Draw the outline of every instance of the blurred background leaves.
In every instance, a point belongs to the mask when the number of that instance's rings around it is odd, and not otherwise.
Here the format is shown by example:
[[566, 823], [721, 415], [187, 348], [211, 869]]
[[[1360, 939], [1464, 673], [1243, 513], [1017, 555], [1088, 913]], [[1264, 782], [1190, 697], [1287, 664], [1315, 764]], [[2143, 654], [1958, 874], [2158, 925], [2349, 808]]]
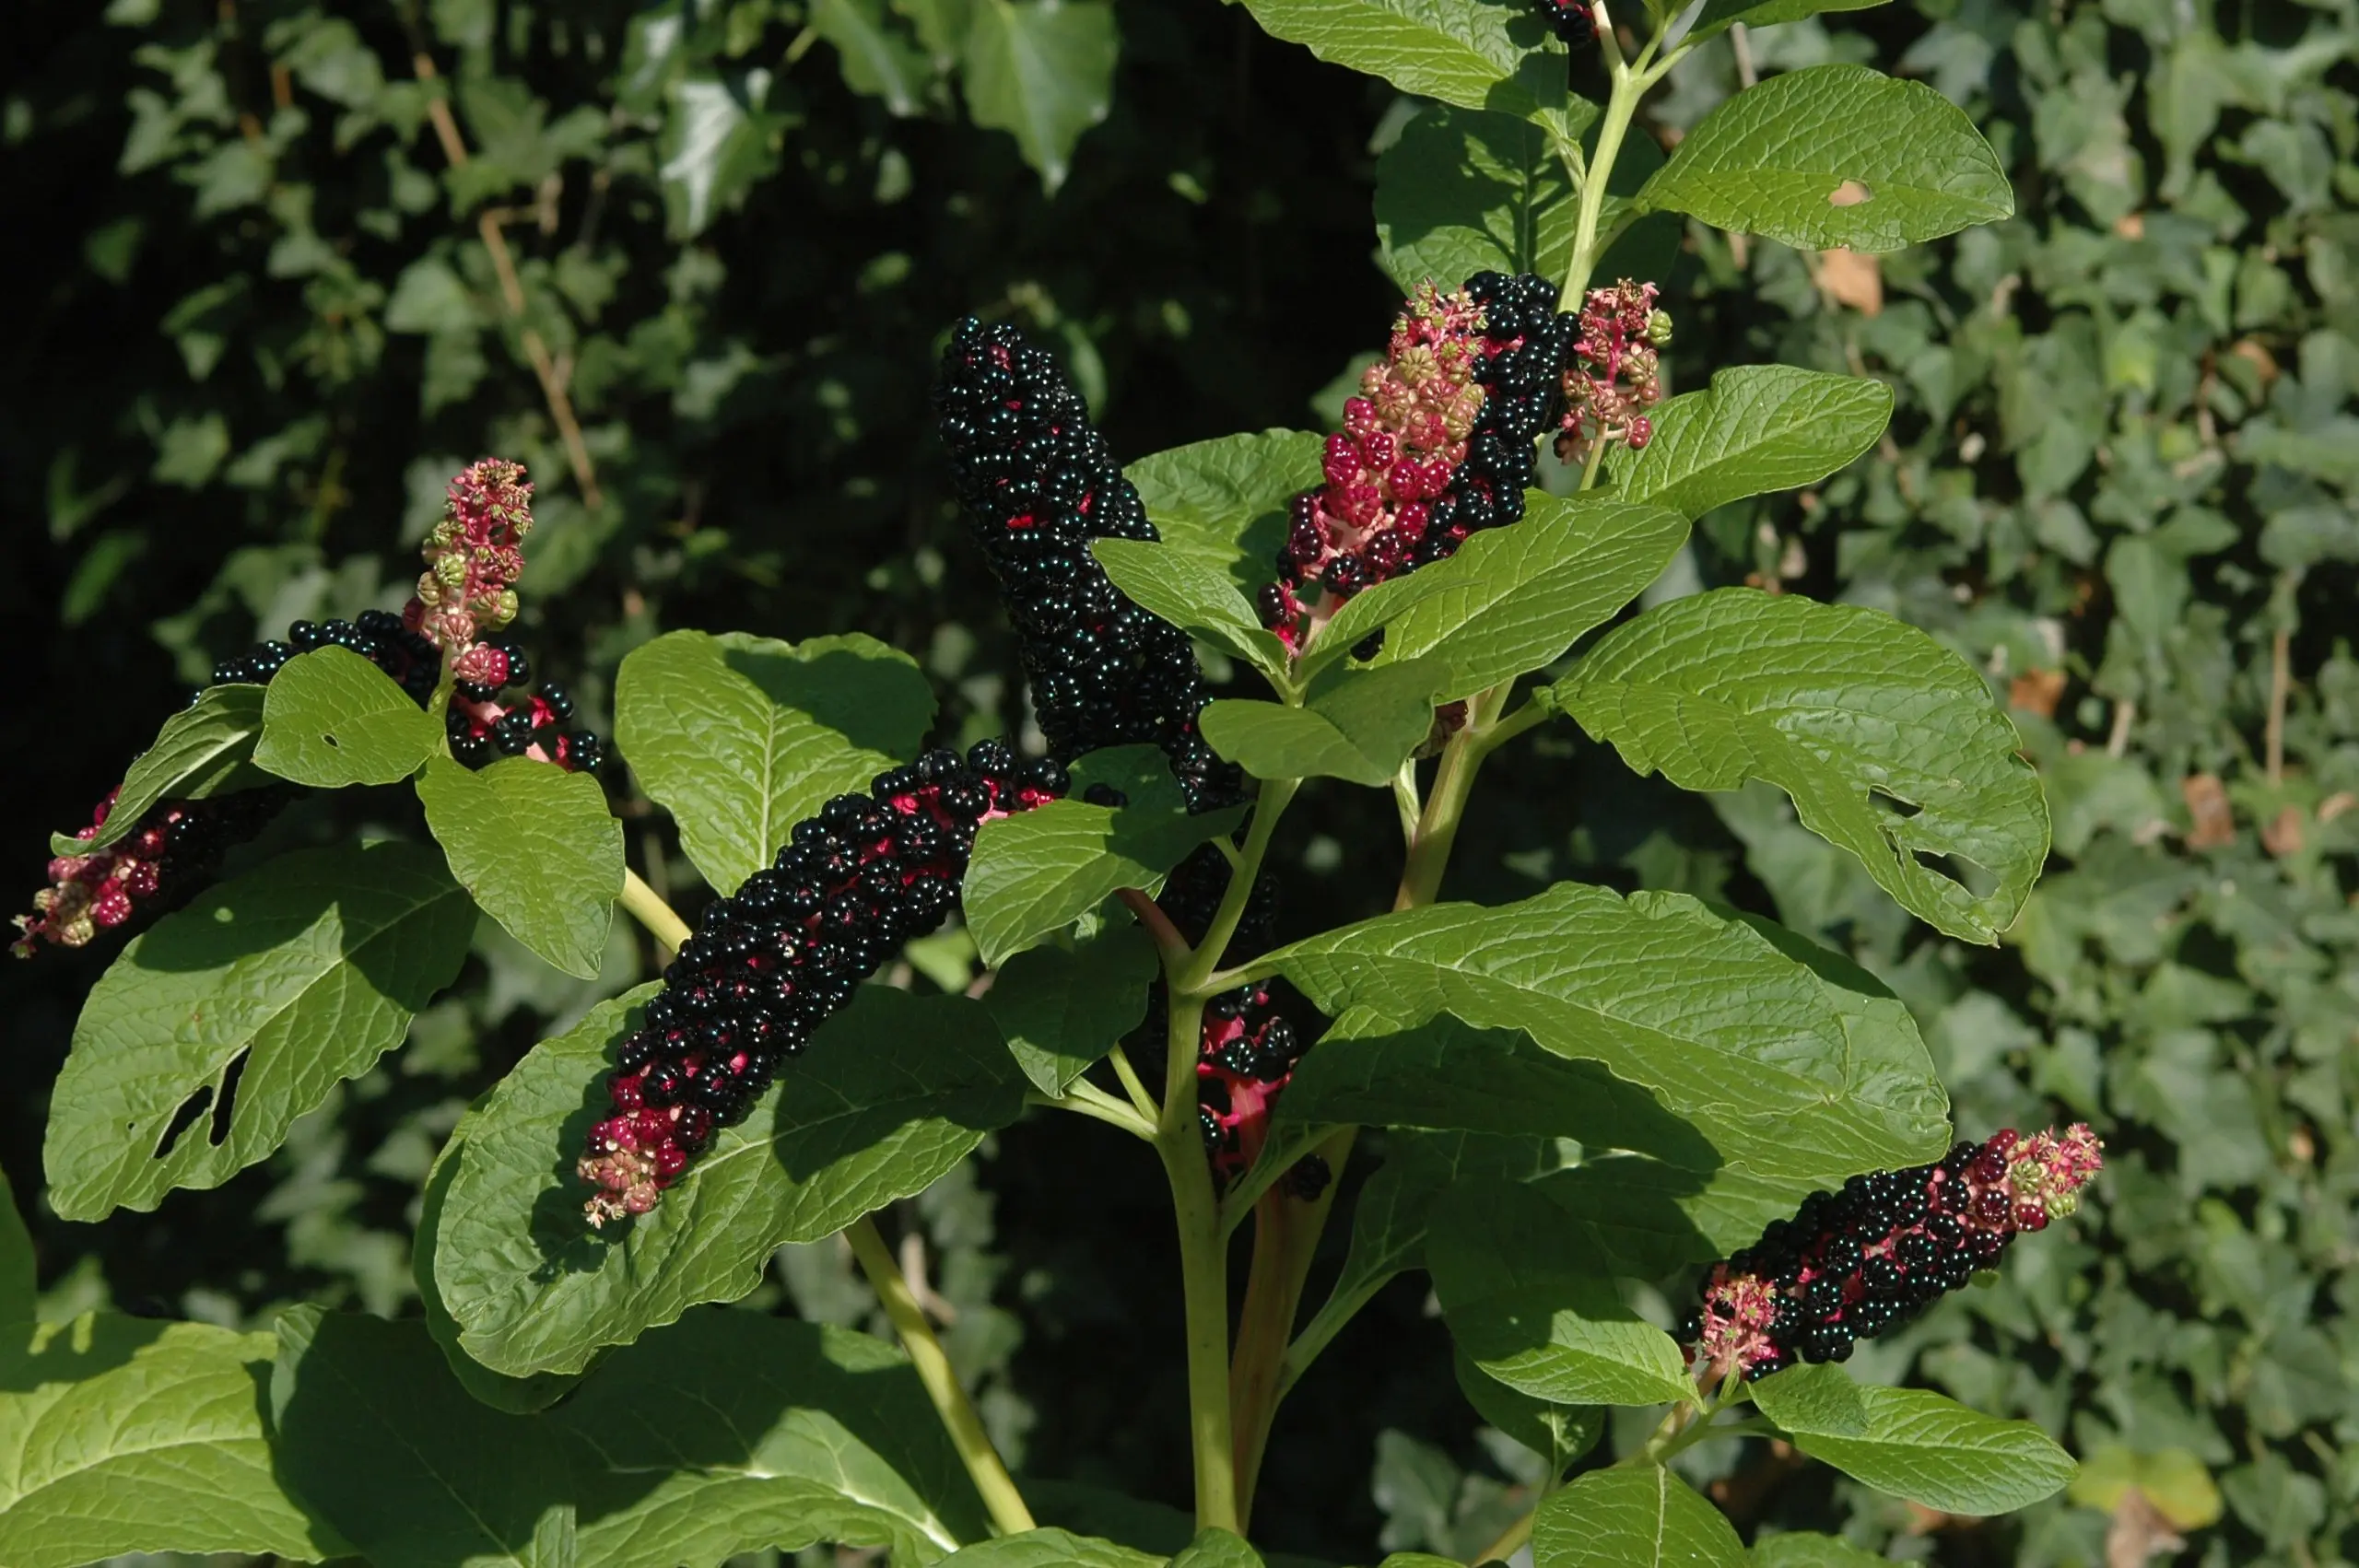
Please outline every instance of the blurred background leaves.
[[[752, 0], [379, 6], [41, 0], [19, 9], [0, 109], [18, 306], [0, 350], [0, 608], [22, 632], [6, 740], [21, 765], [9, 875], [29, 895], [52, 830], [75, 826], [212, 661], [297, 618], [397, 605], [448, 474], [487, 451], [527, 462], [540, 490], [523, 635], [602, 730], [620, 656], [669, 628], [873, 635], [917, 655], [945, 702], [937, 733], [960, 742], [1024, 725], [1006, 630], [949, 503], [924, 397], [941, 333], [968, 310], [1014, 319], [1057, 346], [1125, 458], [1218, 433], [1332, 420], [1338, 378], [1381, 341], [1395, 294], [1372, 262], [1373, 169], [1415, 106], [1260, 34], [1241, 10], [1194, 0]], [[1715, 511], [1653, 597], [1740, 580], [1886, 607], [1973, 659], [2010, 706], [2058, 818], [2050, 872], [2003, 948], [1969, 950], [1915, 925], [1764, 790], [1686, 801], [1561, 730], [1492, 766], [1450, 891], [1496, 900], [1565, 875], [1724, 896], [1846, 946], [1907, 998], [1941, 1059], [1964, 1135], [2085, 1116], [2113, 1151], [2096, 1202], [2007, 1272], [1860, 1359], [2058, 1432], [2105, 1480], [2004, 1523], [1926, 1515], [1754, 1446], [1695, 1476], [1745, 1527], [1826, 1528], [1898, 1559], [1961, 1564], [2334, 1563], [2359, 1550], [2359, 6], [2289, 0], [1918, 1], [1718, 40], [1678, 71], [1647, 127], [1666, 145], [1748, 76], [1847, 59], [1919, 77], [1961, 104], [1995, 144], [2019, 193], [2013, 221], [1884, 258], [1802, 252], [1692, 228], [1669, 278], [1673, 392], [1723, 366], [1780, 360], [1888, 380], [1900, 409], [1882, 446], [1819, 489]], [[485, 921], [461, 988], [420, 1018], [410, 1048], [337, 1093], [273, 1159], [221, 1188], [87, 1228], [39, 1204], [39, 1133], [76, 1009], [111, 947], [5, 971], [12, 1079], [0, 1150], [34, 1230], [48, 1316], [94, 1304], [244, 1325], [300, 1299], [412, 1314], [408, 1237], [427, 1166], [469, 1098], [652, 959], [618, 927], [597, 981], [558, 976]], [[1096, 1129], [1029, 1122], [898, 1214], [900, 1244], [1010, 1455], [1034, 1473], [1185, 1501], [1168, 1219], [1151, 1173]], [[1479, 1546], [1537, 1477], [1463, 1402], [1420, 1277], [1391, 1286], [1281, 1412], [1260, 1513], [1270, 1545], [1349, 1558]], [[1309, 802], [1287, 918], [1297, 927], [1368, 912], [1391, 886], [1390, 802], [1334, 787]], [[874, 1307], [839, 1246], [789, 1248], [749, 1307], [859, 1324]], [[404, 804], [360, 792], [288, 813], [257, 854], [395, 821]], [[687, 907], [707, 895], [625, 780], [631, 860]], [[959, 984], [972, 959], [953, 933], [887, 974], [919, 989]]]

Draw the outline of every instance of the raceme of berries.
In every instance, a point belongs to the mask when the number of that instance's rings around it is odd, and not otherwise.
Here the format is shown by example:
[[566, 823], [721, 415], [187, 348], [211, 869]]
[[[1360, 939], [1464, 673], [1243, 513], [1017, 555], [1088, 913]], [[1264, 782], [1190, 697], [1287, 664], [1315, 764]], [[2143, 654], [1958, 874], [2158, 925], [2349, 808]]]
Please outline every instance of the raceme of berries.
[[663, 989], [647, 1003], [641, 1027], [624, 1042], [607, 1084], [614, 1113], [592, 1128], [577, 1173], [598, 1190], [584, 1205], [592, 1225], [649, 1211], [722, 1127], [742, 1120], [780, 1067], [903, 942], [936, 930], [954, 907], [978, 830], [986, 821], [1035, 808], [1065, 793], [1069, 780], [1055, 762], [1019, 761], [1004, 743], [991, 740], [960, 755], [942, 749], [879, 775], [868, 793], [840, 795], [795, 828], [773, 864], [706, 908], [699, 926], [665, 970]]
[[1197, 716], [1208, 698], [1187, 635], [1123, 598], [1087, 548], [1094, 538], [1156, 539], [1143, 506], [1088, 418], [1085, 403], [1047, 352], [1027, 343], [1016, 329], [968, 317], [953, 330], [933, 398], [959, 501], [997, 579], [1018, 636], [1019, 653], [1050, 755], [1063, 764], [1103, 746], [1152, 742], [1166, 751], [1192, 811], [1210, 809], [1239, 799], [1238, 771], [1214, 755], [1197, 730]]
[[1707, 1387], [1735, 1375], [1747, 1382], [1795, 1363], [1847, 1360], [1857, 1340], [1875, 1337], [1917, 1316], [1942, 1295], [1994, 1266], [2013, 1238], [2076, 1211], [2079, 1192], [2100, 1168], [2102, 1145], [2086, 1124], [2074, 1124], [2060, 1133], [2044, 1131], [2027, 1138], [2006, 1129], [1980, 1145], [1962, 1141], [1939, 1164], [1854, 1177], [1837, 1194], [1814, 1193], [1790, 1220], [1774, 1223], [1755, 1245], [1714, 1266], [1701, 1285], [1699, 1306], [1681, 1330], [1692, 1363]]
[[1596, 39], [1597, 28], [1594, 11], [1588, 0], [1534, 0], [1534, 7], [1557, 38], [1571, 47], [1580, 47]]
[[1346, 400], [1344, 429], [1327, 439], [1321, 487], [1295, 497], [1288, 537], [1276, 560], [1278, 580], [1262, 588], [1258, 607], [1264, 624], [1291, 646], [1297, 645], [1307, 626], [1360, 591], [1452, 554], [1472, 532], [1520, 521], [1534, 468], [1534, 442], [1548, 426], [1573, 322], [1555, 311], [1556, 287], [1537, 276], [1484, 272], [1450, 294], [1427, 282], [1406, 301], [1395, 323], [1385, 358], [1364, 373], [1359, 395]]
[[[34, 913], [18, 917], [17, 956], [30, 956], [43, 941], [65, 946], [85, 946], [100, 930], [119, 927], [135, 912], [167, 910], [190, 897], [217, 873], [224, 851], [256, 836], [298, 792], [290, 787], [274, 786], [195, 800], [166, 800], [150, 808], [133, 834], [100, 851], [53, 859], [48, 869], [51, 885], [34, 895]], [[604, 760], [604, 744], [594, 733], [565, 728], [573, 714], [572, 701], [554, 686], [503, 701], [496, 686], [460, 682], [449, 701], [448, 719], [453, 759], [477, 768], [502, 755], [518, 754], [594, 775]], [[440, 650], [395, 614], [370, 609], [352, 620], [295, 621], [286, 634], [215, 665], [212, 683], [267, 685], [291, 659], [322, 647], [341, 647], [370, 661], [423, 708], [432, 699], [440, 672]], [[522, 685], [530, 675], [522, 649], [503, 638], [489, 645], [499, 661], [480, 666], [503, 681]], [[94, 838], [120, 791], [110, 793], [78, 837]]]
[[[150, 808], [132, 833], [103, 849], [53, 858], [46, 868], [52, 884], [33, 895], [34, 913], [16, 918], [20, 933], [10, 949], [18, 957], [30, 957], [42, 941], [67, 947], [84, 946], [100, 931], [121, 926], [135, 913], [173, 907], [212, 880], [226, 849], [254, 836], [274, 817], [292, 793], [287, 788], [264, 788], [202, 800], [161, 802]], [[120, 790], [110, 792], [95, 810], [91, 825], [76, 836], [93, 839], [108, 819]]]
[[498, 687], [518, 683], [500, 668], [501, 650], [483, 642], [483, 634], [508, 626], [519, 610], [514, 585], [524, 567], [522, 544], [534, 526], [530, 508], [533, 486], [524, 481], [522, 464], [488, 458], [471, 465], [451, 481], [443, 517], [428, 534], [422, 551], [428, 565], [404, 614], [405, 623], [449, 657], [455, 678]]
[[1672, 324], [1669, 313], [1656, 308], [1657, 286], [1624, 279], [1613, 287], [1590, 290], [1579, 318], [1579, 333], [1563, 369], [1563, 411], [1555, 450], [1567, 462], [1582, 462], [1597, 444], [1619, 439], [1634, 451], [1643, 449], [1652, 438], [1651, 419], [1645, 412], [1661, 400], [1659, 351], [1670, 343]]
[[1270, 1113], [1305, 1049], [1291, 1022], [1278, 1012], [1267, 986], [1254, 986], [1214, 999], [1205, 1008], [1198, 1067], [1200, 1122], [1217, 1185], [1224, 1188], [1251, 1166], [1266, 1139]]

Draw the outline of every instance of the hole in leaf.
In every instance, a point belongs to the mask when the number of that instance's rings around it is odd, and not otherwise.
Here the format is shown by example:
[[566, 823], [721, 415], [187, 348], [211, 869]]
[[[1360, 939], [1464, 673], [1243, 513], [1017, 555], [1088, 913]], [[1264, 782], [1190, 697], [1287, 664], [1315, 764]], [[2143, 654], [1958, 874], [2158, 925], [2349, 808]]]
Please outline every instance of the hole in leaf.
[[213, 1107], [207, 1141], [217, 1148], [224, 1143], [229, 1133], [239, 1085], [250, 1058], [250, 1052], [241, 1052], [224, 1071], [221, 1092]]
[[1872, 802], [1897, 816], [1905, 819], [1916, 816], [1922, 810], [1919, 806], [1892, 795], [1881, 790], [1871, 788], [1869, 792]]
[[163, 1131], [154, 1153], [154, 1158], [162, 1159], [169, 1155], [182, 1136], [194, 1124], [213, 1100], [214, 1090], [211, 1084], [205, 1084], [199, 1087], [179, 1106]]
[[323, 735], [323, 742], [332, 749], [340, 749], [340, 743], [334, 733], [330, 732]]
[[1838, 208], [1854, 206], [1868, 202], [1873, 196], [1871, 189], [1860, 181], [1846, 179], [1830, 193], [1826, 199], [1829, 205]]

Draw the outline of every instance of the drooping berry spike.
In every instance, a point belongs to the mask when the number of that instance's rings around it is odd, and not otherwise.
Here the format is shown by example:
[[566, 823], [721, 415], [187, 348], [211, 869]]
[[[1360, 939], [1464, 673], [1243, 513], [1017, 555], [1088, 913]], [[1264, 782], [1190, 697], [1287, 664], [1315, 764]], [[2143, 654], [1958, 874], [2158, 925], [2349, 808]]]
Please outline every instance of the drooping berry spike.
[[1214, 756], [1197, 730], [1197, 715], [1208, 698], [1187, 635], [1127, 601], [1109, 580], [1087, 548], [1096, 538], [1156, 539], [1139, 499], [1088, 418], [1086, 404], [1047, 352], [1027, 343], [1015, 328], [969, 318], [954, 328], [934, 394], [940, 431], [951, 457], [955, 488], [1002, 591], [1018, 635], [1019, 654], [1050, 755], [1064, 764], [1102, 746], [1151, 742], [1165, 750], [1194, 811], [1228, 803], [1239, 798], [1238, 771]]
[[647, 1004], [642, 1027], [624, 1042], [607, 1084], [615, 1113], [593, 1128], [577, 1172], [597, 1189], [584, 1207], [593, 1225], [650, 1211], [722, 1127], [742, 1120], [780, 1067], [903, 942], [938, 929], [954, 906], [979, 827], [987, 821], [1032, 809], [1063, 794], [1069, 783], [1058, 764], [1018, 761], [1003, 743], [985, 741], [966, 755], [938, 750], [878, 776], [869, 793], [839, 796], [796, 827], [771, 869], [753, 874], [732, 896], [715, 901], [664, 974], [664, 989]]
[[1263, 622], [1292, 646], [1303, 636], [1305, 615], [1319, 619], [1360, 591], [1452, 554], [1472, 532], [1520, 521], [1535, 464], [1534, 442], [1547, 427], [1573, 321], [1555, 312], [1556, 287], [1540, 277], [1485, 272], [1449, 294], [1426, 283], [1403, 305], [1383, 359], [1364, 373], [1360, 394], [1346, 401], [1344, 430], [1329, 438], [1323, 460], [1323, 486], [1295, 498], [1288, 538], [1276, 558], [1278, 580], [1263, 589], [1259, 606]]
[[1656, 308], [1657, 287], [1625, 279], [1612, 287], [1590, 291], [1579, 318], [1579, 335], [1563, 370], [1563, 411], [1555, 450], [1565, 462], [1580, 462], [1598, 443], [1619, 440], [1635, 451], [1647, 447], [1652, 436], [1651, 418], [1645, 413], [1661, 399], [1659, 351], [1670, 343], [1673, 327], [1668, 312]]
[[1572, 47], [1579, 48], [1593, 41], [1597, 35], [1596, 17], [1590, 0], [1533, 0], [1534, 7], [1558, 39]]
[[1200, 1122], [1217, 1186], [1224, 1188], [1251, 1166], [1266, 1140], [1270, 1113], [1280, 1092], [1285, 1087], [1304, 1048], [1289, 1021], [1278, 1013], [1267, 986], [1257, 986], [1215, 999], [1205, 1009], [1198, 1066]]
[[[196, 800], [166, 800], [150, 808], [131, 835], [92, 854], [55, 857], [48, 866], [51, 885], [34, 895], [34, 913], [18, 917], [14, 954], [28, 958], [44, 942], [78, 947], [142, 912], [162, 912], [184, 901], [213, 879], [225, 850], [256, 836], [299, 791], [289, 786], [272, 786]], [[523, 653], [510, 640], [477, 644], [496, 657], [479, 666], [491, 684], [458, 683], [446, 711], [453, 759], [477, 769], [503, 755], [526, 755], [572, 770], [596, 774], [604, 760], [604, 744], [595, 733], [566, 727], [573, 713], [572, 701], [554, 686], [503, 698], [500, 685], [522, 685], [530, 677]], [[371, 609], [351, 620], [296, 621], [286, 634], [215, 665], [213, 684], [268, 684], [291, 659], [322, 647], [342, 647], [371, 661], [422, 708], [430, 702], [439, 681], [442, 654], [432, 643], [389, 613]], [[94, 838], [113, 807], [119, 790], [110, 793], [78, 837]]]
[[1713, 1267], [1701, 1286], [1699, 1306], [1682, 1329], [1691, 1363], [1708, 1387], [1733, 1374], [1747, 1382], [1795, 1363], [1848, 1360], [1855, 1344], [1914, 1319], [1941, 1296], [1995, 1265], [2014, 1237], [2076, 1211], [2079, 1192], [2102, 1166], [2101, 1143], [2085, 1124], [2074, 1124], [2060, 1133], [2044, 1131], [2028, 1138], [2006, 1129], [1980, 1145], [1962, 1141], [1939, 1164], [1854, 1177], [1837, 1194], [1813, 1194], [1791, 1220], [1775, 1223], [1755, 1246]]

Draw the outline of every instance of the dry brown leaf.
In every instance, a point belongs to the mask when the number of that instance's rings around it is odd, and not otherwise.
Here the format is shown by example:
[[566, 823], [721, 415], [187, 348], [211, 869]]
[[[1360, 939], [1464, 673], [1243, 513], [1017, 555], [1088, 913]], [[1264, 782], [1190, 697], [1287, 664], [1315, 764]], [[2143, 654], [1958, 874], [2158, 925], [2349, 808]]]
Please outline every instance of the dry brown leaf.
[[2359, 794], [2345, 790], [2328, 797], [2318, 807], [2318, 817], [2321, 824], [2330, 823], [2353, 809], [2359, 808]]
[[2011, 708], [2034, 714], [2044, 719], [2052, 718], [2068, 680], [2062, 672], [2034, 668], [2016, 676], [2010, 685], [2009, 702]]
[[2143, 1568], [2154, 1557], [2184, 1549], [2186, 1542], [2169, 1526], [2142, 1491], [2133, 1486], [2124, 1492], [2113, 1513], [2106, 1545], [2106, 1568]]
[[2296, 806], [2288, 803], [2261, 831], [2262, 843], [2271, 854], [2283, 858], [2299, 851], [2304, 844], [2305, 813]]
[[1876, 256], [1837, 248], [1821, 252], [1815, 271], [1815, 280], [1822, 292], [1833, 302], [1872, 317], [1881, 313], [1883, 299], [1880, 261]]
[[2186, 777], [2181, 783], [2181, 793], [2192, 821], [2184, 841], [2189, 848], [2209, 848], [2234, 842], [2236, 834], [2232, 812], [2223, 783], [2215, 774], [2203, 773]]
[[2134, 211], [2123, 215], [2113, 226], [2114, 231], [2118, 237], [2132, 240], [2143, 239], [2145, 231], [2145, 220], [2142, 213]]

